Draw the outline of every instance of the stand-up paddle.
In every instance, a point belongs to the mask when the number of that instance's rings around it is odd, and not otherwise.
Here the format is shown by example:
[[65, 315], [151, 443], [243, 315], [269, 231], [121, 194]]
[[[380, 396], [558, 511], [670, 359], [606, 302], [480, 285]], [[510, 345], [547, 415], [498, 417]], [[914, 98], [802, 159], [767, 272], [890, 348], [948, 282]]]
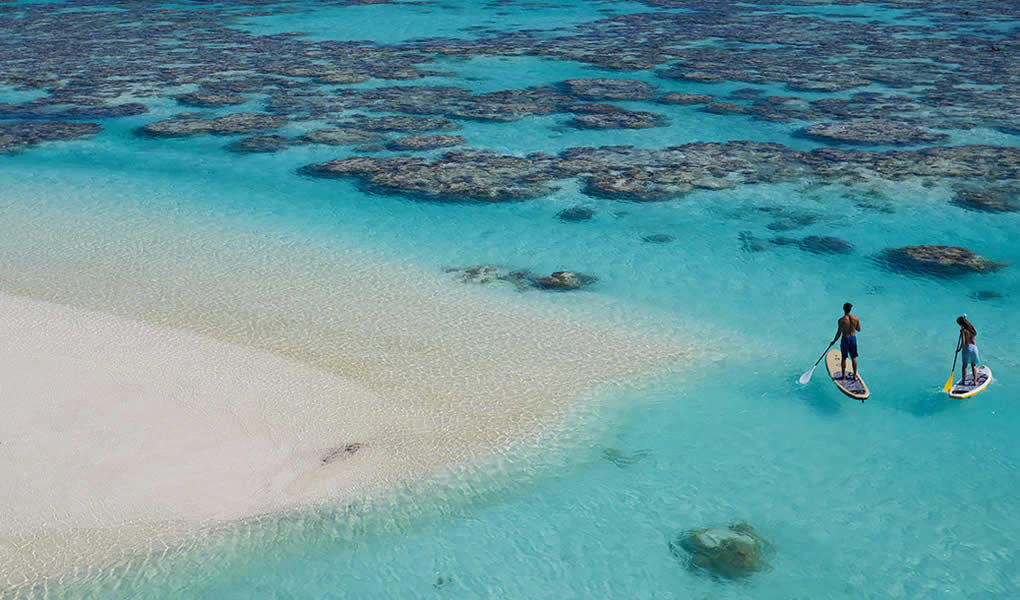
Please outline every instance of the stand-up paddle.
[[947, 394], [951, 390], [953, 386], [953, 382], [955, 374], [955, 367], [959, 353], [962, 347], [962, 334], [958, 340], [958, 344], [954, 356], [953, 366], [949, 377], [945, 383], [943, 389]]
[[[801, 375], [799, 379], [799, 384], [807, 384], [810, 380], [812, 376], [815, 369], [819, 363], [826, 355], [829, 349], [834, 345], [835, 341], [832, 341], [829, 345], [810, 369]], [[954, 370], [955, 368], [955, 360], [954, 362]], [[952, 376], [949, 378], [952, 379]]]

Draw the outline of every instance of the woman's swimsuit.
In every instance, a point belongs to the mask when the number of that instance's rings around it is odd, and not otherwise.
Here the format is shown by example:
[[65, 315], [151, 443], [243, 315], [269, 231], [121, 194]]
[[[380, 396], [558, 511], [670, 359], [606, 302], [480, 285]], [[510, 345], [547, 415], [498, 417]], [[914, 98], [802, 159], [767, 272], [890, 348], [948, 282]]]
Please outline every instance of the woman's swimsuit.
[[973, 334], [968, 330], [965, 329], [961, 331], [961, 338], [964, 343], [961, 349], [964, 368], [970, 364], [976, 367], [980, 364], [980, 359], [975, 338], [977, 334]]
[[969, 364], [970, 364], [976, 367], [980, 364], [980, 359], [977, 347], [975, 344], [968, 344], [962, 348], [962, 357], [964, 368]]

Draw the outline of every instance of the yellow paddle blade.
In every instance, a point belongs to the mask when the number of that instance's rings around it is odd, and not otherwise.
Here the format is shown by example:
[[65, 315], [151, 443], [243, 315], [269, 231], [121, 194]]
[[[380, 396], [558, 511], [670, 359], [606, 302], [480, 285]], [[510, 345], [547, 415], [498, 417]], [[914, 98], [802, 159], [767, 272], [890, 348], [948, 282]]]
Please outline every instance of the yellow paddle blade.
[[954, 374], [950, 374], [950, 375], [943, 387], [944, 392], [948, 392], [951, 390], [953, 383]]

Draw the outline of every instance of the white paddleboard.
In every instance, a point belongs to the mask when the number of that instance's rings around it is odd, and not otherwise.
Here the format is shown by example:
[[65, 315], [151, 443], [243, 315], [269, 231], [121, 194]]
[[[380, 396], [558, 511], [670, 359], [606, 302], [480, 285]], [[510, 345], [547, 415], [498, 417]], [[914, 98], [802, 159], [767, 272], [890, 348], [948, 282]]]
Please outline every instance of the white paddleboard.
[[967, 375], [966, 382], [962, 385], [958, 382], [954, 383], [949, 392], [949, 396], [955, 398], [967, 398], [976, 395], [985, 389], [992, 380], [992, 374], [990, 370], [987, 366], [982, 365], [977, 370], [977, 381], [975, 382], [971, 379], [969, 369]]

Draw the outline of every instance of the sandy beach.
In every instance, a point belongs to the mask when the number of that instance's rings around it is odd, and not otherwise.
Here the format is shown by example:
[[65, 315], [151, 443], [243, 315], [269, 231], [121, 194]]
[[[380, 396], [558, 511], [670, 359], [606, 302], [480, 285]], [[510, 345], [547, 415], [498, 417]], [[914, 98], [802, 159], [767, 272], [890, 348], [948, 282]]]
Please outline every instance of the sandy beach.
[[200, 229], [174, 231], [95, 223], [85, 227], [66, 215], [44, 214], [32, 228], [9, 226], [3, 241], [7, 269], [0, 278], [9, 293], [0, 294], [0, 465], [4, 518], [0, 523], [0, 584], [16, 587], [158, 548], [213, 524], [313, 502], [345, 498], [379, 486], [424, 476], [440, 467], [506, 451], [555, 420], [583, 390], [677, 361], [687, 352], [680, 343], [593, 325], [558, 311], [508, 304], [498, 293], [493, 299], [435, 273], [323, 254], [312, 248], [270, 247], [246, 234], [209, 236]]

